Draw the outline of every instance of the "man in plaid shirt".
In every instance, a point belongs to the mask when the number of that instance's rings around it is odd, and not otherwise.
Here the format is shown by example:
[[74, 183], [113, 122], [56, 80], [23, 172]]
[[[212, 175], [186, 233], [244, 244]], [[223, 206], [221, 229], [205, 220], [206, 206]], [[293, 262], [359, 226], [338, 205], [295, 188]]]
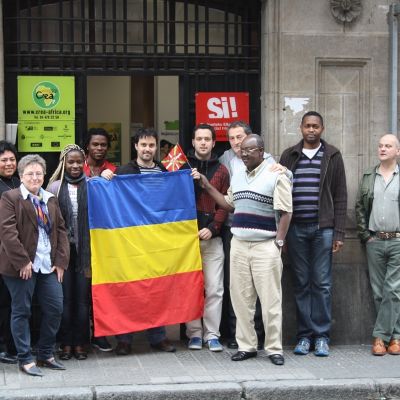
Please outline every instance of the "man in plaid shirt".
[[[189, 339], [188, 348], [192, 350], [200, 350], [204, 342], [212, 352], [223, 351], [223, 347], [219, 341], [220, 334], [219, 329], [221, 318], [224, 287], [223, 286], [223, 270], [224, 256], [222, 240], [220, 236], [221, 227], [227, 216], [227, 212], [218, 206], [211, 196], [200, 187], [199, 183], [195, 180], [195, 192], [200, 245], [205, 286], [205, 305], [202, 324], [201, 319], [191, 321], [186, 324], [186, 333]], [[194, 149], [188, 152], [189, 163], [185, 166], [194, 169], [205, 175], [213, 186], [221, 193], [226, 194], [229, 184], [229, 174], [227, 168], [218, 162], [218, 157], [211, 152], [215, 145], [216, 135], [213, 127], [207, 124], [200, 124], [194, 128], [192, 136], [192, 144]]]

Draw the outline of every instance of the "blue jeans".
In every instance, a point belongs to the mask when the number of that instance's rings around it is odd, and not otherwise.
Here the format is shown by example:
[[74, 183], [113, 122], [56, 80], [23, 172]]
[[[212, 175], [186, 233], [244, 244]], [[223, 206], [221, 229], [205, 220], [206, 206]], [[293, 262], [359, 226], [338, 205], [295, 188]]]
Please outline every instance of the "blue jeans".
[[[155, 345], [166, 339], [166, 330], [164, 326], [160, 326], [162, 327], [158, 327], [147, 329], [146, 334], [146, 336], [148, 340], [151, 345]], [[128, 333], [124, 334], [116, 335], [117, 342], [122, 342], [131, 344], [132, 343], [133, 335], [132, 333]]]
[[37, 359], [42, 360], [50, 359], [53, 355], [56, 338], [60, 323], [63, 306], [63, 300], [62, 285], [58, 282], [56, 273], [46, 274], [32, 272], [32, 278], [26, 280], [4, 276], [3, 277], [11, 296], [11, 329], [17, 351], [18, 360], [21, 365], [27, 364], [32, 362], [30, 328], [29, 320], [31, 315], [32, 297], [35, 290], [42, 314], [41, 320]]
[[294, 284], [295, 298], [297, 310], [297, 339], [306, 337], [310, 339], [314, 338], [323, 337], [329, 339], [331, 323], [331, 293], [332, 281], [331, 272], [332, 260], [333, 228], [318, 229], [318, 224], [299, 224], [293, 223], [290, 227], [287, 236], [287, 241], [290, 261], [292, 269], [294, 273]]
[[85, 276], [83, 272], [77, 272], [76, 267], [77, 257], [75, 245], [71, 245], [69, 268], [65, 271], [62, 285], [64, 297], [62, 318], [60, 330], [58, 337], [62, 345], [81, 346], [90, 343], [90, 319], [89, 315], [90, 305], [90, 290], [91, 280]]

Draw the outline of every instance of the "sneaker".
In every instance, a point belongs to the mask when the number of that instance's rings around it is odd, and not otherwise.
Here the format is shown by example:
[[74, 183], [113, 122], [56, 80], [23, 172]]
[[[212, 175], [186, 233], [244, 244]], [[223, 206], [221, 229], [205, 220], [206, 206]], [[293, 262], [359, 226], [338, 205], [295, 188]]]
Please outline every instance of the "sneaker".
[[310, 341], [308, 338], [301, 338], [298, 342], [294, 350], [294, 354], [299, 355], [306, 355], [309, 353], [310, 349], [311, 342]]
[[329, 356], [329, 348], [327, 339], [323, 337], [319, 337], [321, 338], [317, 338], [315, 344], [315, 348], [314, 355], [317, 356], [321, 357], [325, 357]]
[[188, 345], [188, 349], [195, 350], [201, 350], [202, 348], [202, 339], [199, 337], [194, 337], [190, 339]]
[[17, 356], [15, 355], [13, 355], [7, 352], [1, 352], [0, 355], [0, 361], [1, 363], [10, 364], [16, 364], [17, 362]]
[[93, 338], [92, 342], [91, 343], [92, 347], [93, 347], [103, 352], [111, 352], [113, 349], [111, 345], [106, 338], [107, 337], [100, 337], [96, 338]]
[[218, 339], [211, 339], [207, 341], [207, 344], [210, 351], [215, 352], [219, 352], [223, 351], [223, 347], [219, 341]]

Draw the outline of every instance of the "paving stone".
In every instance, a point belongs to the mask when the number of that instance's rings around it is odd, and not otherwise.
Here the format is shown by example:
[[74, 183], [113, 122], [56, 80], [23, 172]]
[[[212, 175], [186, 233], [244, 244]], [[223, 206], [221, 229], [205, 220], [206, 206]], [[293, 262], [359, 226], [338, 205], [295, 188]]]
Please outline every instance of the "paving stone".
[[[87, 360], [80, 362], [73, 360], [66, 362], [67, 370], [62, 372], [45, 369], [45, 376], [41, 378], [28, 376], [19, 371], [16, 365], [0, 364], [0, 400], [19, 400], [22, 392], [46, 394], [43, 399], [59, 399], [49, 395], [62, 393], [63, 399], [68, 399], [69, 392], [73, 397], [75, 389], [86, 390], [85, 395], [94, 394], [89, 400], [96, 400], [97, 390], [102, 387], [101, 393], [111, 393], [111, 387], [115, 391], [113, 399], [129, 399], [126, 388], [134, 388], [132, 399], [147, 399], [143, 394], [146, 388], [154, 387], [154, 399], [163, 399], [162, 394], [167, 394], [167, 398], [183, 398], [182, 392], [177, 390], [177, 397], [172, 397], [177, 388], [198, 385], [200, 398], [214, 399], [216, 395], [232, 394], [230, 385], [240, 389], [242, 395], [249, 399], [274, 399], [297, 400], [301, 399], [316, 400], [321, 395], [324, 400], [339, 399], [357, 399], [368, 394], [363, 400], [392, 399], [400, 398], [400, 357], [389, 356], [381, 357], [373, 357], [370, 353], [370, 346], [331, 346], [331, 355], [326, 358], [319, 358], [311, 354], [303, 357], [295, 356], [291, 349], [284, 349], [285, 365], [281, 367], [274, 366], [262, 351], [257, 358], [239, 362], [231, 362], [230, 357], [235, 351], [226, 351], [216, 354], [204, 349], [198, 352], [190, 351], [184, 346], [176, 353], [161, 353], [150, 350], [146, 342], [142, 348], [137, 342], [135, 354], [125, 357], [119, 357], [114, 354], [92, 353]], [[195, 398], [191, 390], [187, 398]], [[227, 392], [222, 394], [224, 386]], [[234, 391], [234, 399], [238, 392]]]

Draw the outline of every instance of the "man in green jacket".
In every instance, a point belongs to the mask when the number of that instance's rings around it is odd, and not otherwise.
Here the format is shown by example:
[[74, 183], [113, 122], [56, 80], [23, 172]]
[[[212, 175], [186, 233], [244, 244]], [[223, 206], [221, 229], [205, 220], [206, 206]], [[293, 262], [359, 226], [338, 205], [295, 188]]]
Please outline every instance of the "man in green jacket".
[[362, 242], [366, 244], [367, 259], [370, 279], [377, 315], [373, 333], [372, 355], [382, 356], [388, 353], [394, 355], [400, 355], [400, 226], [399, 193], [400, 187], [398, 158], [400, 154], [400, 146], [399, 141], [395, 135], [389, 134], [381, 137], [379, 141], [378, 152], [379, 164], [367, 170], [361, 179], [356, 204], [356, 213], [358, 234]]

